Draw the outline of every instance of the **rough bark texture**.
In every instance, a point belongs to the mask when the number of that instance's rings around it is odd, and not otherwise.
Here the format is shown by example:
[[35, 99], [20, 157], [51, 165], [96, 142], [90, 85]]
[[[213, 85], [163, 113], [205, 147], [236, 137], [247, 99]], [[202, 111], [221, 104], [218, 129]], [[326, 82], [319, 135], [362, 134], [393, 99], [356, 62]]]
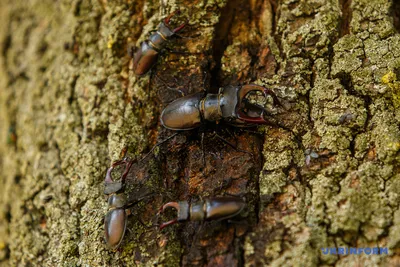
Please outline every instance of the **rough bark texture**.
[[[5, 265], [71, 266], [194, 265], [217, 265], [276, 266], [315, 265], [360, 266], [395, 265], [400, 263], [400, 153], [400, 3], [394, 0], [315, 0], [249, 1], [229, 0], [180, 1], [43, 1], [1, 1], [0, 9], [0, 184], [0, 262]], [[273, 89], [280, 98], [286, 110], [281, 109], [275, 116], [281, 126], [260, 127], [257, 133], [238, 131], [222, 126], [216, 131], [226, 139], [252, 154], [237, 151], [224, 144], [210, 131], [190, 131], [177, 136], [157, 149], [155, 155], [133, 167], [129, 176], [127, 194], [131, 197], [143, 189], [154, 193], [153, 197], [134, 207], [128, 221], [128, 231], [118, 252], [108, 251], [103, 240], [103, 220], [107, 207], [103, 191], [104, 170], [119, 157], [126, 146], [130, 156], [139, 158], [157, 142], [172, 134], [157, 123], [162, 106], [181, 95], [206, 90], [215, 91], [219, 86], [255, 82]], [[152, 225], [158, 219], [154, 216], [162, 203], [172, 200], [192, 200], [227, 193], [246, 197], [247, 209], [235, 222], [191, 223], [174, 226], [160, 232]], [[138, 79], [130, 70], [126, 49], [129, 42], [141, 43], [163, 18], [176, 9], [182, 10], [175, 23], [189, 18], [189, 24], [181, 33], [185, 38], [176, 38], [169, 45], [170, 49], [187, 53], [165, 52], [150, 75]], [[389, 247], [389, 255], [322, 255], [320, 247], [364, 247]], [[205, 133], [204, 143], [205, 167], [202, 162], [201, 133]]]

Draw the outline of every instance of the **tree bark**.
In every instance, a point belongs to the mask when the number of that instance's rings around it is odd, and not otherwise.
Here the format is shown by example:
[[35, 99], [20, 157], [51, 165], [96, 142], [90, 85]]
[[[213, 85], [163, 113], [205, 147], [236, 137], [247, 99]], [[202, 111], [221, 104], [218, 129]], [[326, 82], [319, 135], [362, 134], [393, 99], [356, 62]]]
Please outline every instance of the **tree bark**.
[[[395, 0], [324, 0], [241, 1], [237, 0], [173, 1], [40, 1], [1, 1], [0, 6], [0, 181], [0, 262], [5, 265], [36, 266], [83, 265], [87, 266], [178, 265], [241, 266], [400, 265], [400, 164], [400, 33], [400, 3]], [[144, 192], [152, 195], [132, 208], [127, 231], [120, 249], [115, 252], [108, 250], [104, 242], [103, 221], [107, 206], [103, 183], [107, 167], [126, 152], [130, 157], [140, 159], [157, 143], [174, 134], [159, 125], [159, 114], [168, 103], [184, 95], [203, 91], [216, 92], [220, 86], [256, 83], [272, 89], [278, 95], [283, 107], [270, 117], [274, 124], [247, 131], [219, 125], [181, 133], [158, 147], [147, 159], [134, 164], [128, 176], [126, 193], [130, 199]], [[155, 225], [173, 215], [155, 216], [161, 204], [173, 200], [193, 200], [226, 194], [238, 195], [247, 201], [246, 211], [230, 221], [179, 224], [159, 231]], [[188, 19], [185, 29], [168, 43], [168, 50], [161, 54], [151, 73], [143, 77], [134, 77], [126, 51], [130, 41], [139, 45], [165, 16], [178, 9], [182, 11], [172, 22], [178, 24]], [[379, 255], [324, 255], [320, 249], [328, 247], [387, 247], [390, 253]], [[218, 136], [237, 146], [235, 150], [222, 141]]]

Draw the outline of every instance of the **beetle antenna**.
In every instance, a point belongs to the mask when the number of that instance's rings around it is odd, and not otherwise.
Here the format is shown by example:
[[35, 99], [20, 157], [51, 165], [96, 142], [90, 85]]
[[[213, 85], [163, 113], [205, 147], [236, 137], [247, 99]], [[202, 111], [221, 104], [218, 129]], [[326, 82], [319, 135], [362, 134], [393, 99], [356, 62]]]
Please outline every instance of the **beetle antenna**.
[[254, 160], [254, 156], [253, 153], [250, 152], [245, 150], [240, 149], [236, 146], [221, 136], [216, 133], [214, 133], [216, 137], [223, 141], [223, 142], [237, 151], [248, 154], [252, 157], [253, 161]]
[[139, 162], [143, 161], [145, 159], [153, 152], [155, 148], [161, 145], [167, 141], [171, 139], [180, 133], [178, 132], [170, 136], [153, 146], [153, 147]]

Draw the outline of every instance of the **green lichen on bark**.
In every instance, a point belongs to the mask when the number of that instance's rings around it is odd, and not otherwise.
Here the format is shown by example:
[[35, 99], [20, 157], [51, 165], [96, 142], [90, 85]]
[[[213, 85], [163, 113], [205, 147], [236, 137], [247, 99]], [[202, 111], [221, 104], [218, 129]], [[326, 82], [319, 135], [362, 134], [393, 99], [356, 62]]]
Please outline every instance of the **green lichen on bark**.
[[[134, 78], [128, 67], [129, 60], [125, 52], [130, 35], [140, 36], [138, 43], [154, 28], [166, 13], [177, 9], [182, 3], [169, 3], [159, 15], [157, 2], [119, 3], [98, 1], [54, 2], [35, 1], [28, 4], [21, 2], [2, 2], [2, 16], [8, 20], [1, 28], [1, 44], [3, 55], [1, 64], [2, 86], [1, 94], [3, 123], [1, 129], [3, 144], [8, 138], [8, 126], [15, 124], [17, 143], [2, 147], [2, 153], [10, 156], [1, 158], [2, 180], [7, 193], [3, 194], [1, 218], [6, 221], [8, 216], [11, 220], [1, 226], [2, 237], [0, 244], [2, 260], [9, 260], [10, 264], [60, 265], [79, 265], [135, 264], [146, 261], [173, 266], [180, 262], [182, 252], [179, 243], [171, 236], [168, 245], [158, 251], [146, 251], [155, 244], [139, 241], [147, 231], [136, 222], [132, 225], [137, 235], [120, 254], [106, 250], [103, 239], [103, 219], [106, 209], [106, 203], [102, 193], [102, 184], [106, 167], [113, 161], [119, 159], [123, 147], [129, 147], [129, 156], [139, 156], [148, 147], [148, 129], [154, 126], [158, 112], [154, 107], [155, 91], [148, 91], [149, 77], [142, 79]], [[201, 39], [210, 42], [214, 25], [218, 19], [218, 8], [223, 7], [225, 1], [208, 1], [205, 6], [193, 7], [205, 9], [190, 20], [193, 25], [202, 25], [210, 32]], [[142, 260], [137, 259], [130, 249], [133, 243], [142, 253]], [[13, 195], [24, 196], [8, 204]], [[215, 12], [210, 16], [209, 9]]]
[[[400, 139], [398, 114], [395, 95], [396, 79], [392, 73], [399, 70], [398, 37], [390, 16], [390, 1], [351, 1], [350, 33], [341, 37], [336, 34], [340, 24], [340, 8], [335, 2], [313, 3], [316, 8], [307, 8], [310, 3], [296, 2], [281, 5], [277, 27], [282, 33], [289, 32], [288, 38], [281, 41], [279, 60], [285, 55], [280, 70], [282, 74], [294, 58], [304, 57], [303, 63], [297, 59], [297, 68], [305, 63], [308, 70], [312, 70], [312, 77], [294, 73], [273, 83], [278, 90], [288, 83], [295, 88], [298, 96], [309, 92], [309, 127], [303, 126], [302, 146], [298, 147], [316, 154], [312, 157], [305, 153], [306, 162], [289, 165], [282, 158], [286, 152], [274, 156], [274, 146], [286, 139], [281, 137], [280, 141], [265, 146], [265, 165], [260, 177], [260, 187], [261, 200], [267, 194], [275, 193], [283, 201], [274, 201], [268, 198], [271, 205], [265, 204], [266, 208], [260, 211], [261, 218], [270, 223], [272, 205], [282, 205], [288, 209], [300, 210], [296, 202], [288, 203], [287, 196], [292, 187], [290, 181], [284, 187], [285, 178], [278, 174], [281, 168], [272, 169], [267, 166], [281, 166], [287, 174], [287, 180], [294, 176], [303, 181], [298, 191], [305, 190], [304, 199], [298, 202], [307, 204], [300, 230], [310, 233], [302, 242], [297, 243], [298, 234], [288, 234], [294, 239], [277, 247], [274, 242], [267, 242], [265, 256], [260, 258], [258, 250], [251, 244], [258, 242], [258, 238], [249, 236], [246, 246], [253, 252], [246, 256], [248, 262], [268, 262], [272, 264], [296, 265], [302, 257], [310, 265], [323, 264], [354, 264], [361, 259], [355, 256], [324, 255], [318, 250], [323, 247], [376, 246], [388, 246], [395, 251], [398, 237], [397, 227], [393, 226], [398, 206], [396, 188], [398, 176], [396, 172]], [[268, 227], [261, 222], [256, 232], [262, 238], [263, 232], [277, 235], [280, 231], [280, 222], [289, 233], [293, 227], [285, 224], [287, 217], [277, 219], [275, 228]], [[390, 263], [393, 259], [386, 255], [361, 258], [372, 265]], [[308, 242], [316, 249], [311, 252], [309, 246], [303, 246]], [[267, 140], [274, 137], [269, 130]], [[305, 45], [308, 40], [313, 40], [310, 46]], [[324, 49], [317, 49], [320, 41]], [[287, 17], [295, 20], [288, 23]], [[327, 13], [326, 9], [337, 12]]]
[[[199, 264], [241, 264], [249, 266], [264, 264], [279, 266], [353, 265], [360, 261], [370, 265], [396, 264], [400, 242], [399, 183], [400, 118], [399, 103], [400, 35], [393, 24], [391, 0], [352, 0], [350, 6], [331, 0], [263, 2], [247, 1], [248, 7], [239, 1], [142, 1], [126, 2], [84, 0], [71, 2], [35, 1], [3, 1], [0, 5], [0, 14], [4, 23], [0, 23], [0, 183], [0, 262], [10, 265], [87, 265], [91, 266], [122, 265], [166, 265], [191, 264], [199, 258]], [[283, 107], [273, 116], [279, 124], [258, 130], [264, 135], [262, 171], [250, 163], [250, 156], [222, 149], [225, 158], [217, 159], [209, 153], [205, 157], [220, 168], [215, 173], [211, 167], [204, 169], [214, 180], [205, 178], [196, 163], [173, 158], [163, 167], [156, 161], [164, 156], [161, 148], [156, 160], [147, 161], [147, 171], [140, 172], [147, 179], [146, 186], [174, 196], [200, 195], [209, 196], [227, 186], [229, 193], [246, 193], [249, 209], [247, 219], [253, 227], [248, 231], [222, 225], [201, 236], [188, 251], [185, 238], [173, 229], [161, 233], [150, 229], [153, 211], [147, 202], [138, 205], [128, 223], [129, 229], [120, 252], [109, 252], [103, 241], [103, 219], [107, 206], [102, 190], [105, 171], [110, 162], [120, 158], [122, 150], [127, 147], [130, 156], [139, 158], [155, 142], [154, 134], [163, 131], [156, 127], [166, 85], [175, 79], [186, 94], [203, 90], [203, 71], [211, 68], [218, 85], [255, 82], [273, 89], [282, 101]], [[176, 38], [171, 45], [175, 49], [193, 54], [165, 53], [159, 58], [152, 76], [134, 77], [125, 51], [129, 41], [139, 44], [167, 13], [182, 9], [175, 22], [189, 17], [185, 38]], [[358, 256], [323, 255], [320, 247], [389, 247], [390, 255]], [[242, 134], [239, 144], [246, 144], [257, 157], [256, 140]], [[190, 143], [186, 158], [199, 158], [200, 148]], [[182, 194], [168, 191], [164, 185], [182, 184], [186, 191]], [[200, 255], [190, 255], [199, 244], [205, 247]], [[151, 205], [160, 206], [164, 199], [157, 196]], [[156, 79], [161, 74], [168, 78], [165, 84]], [[172, 181], [161, 181], [165, 170]], [[135, 188], [132, 182], [127, 194], [133, 194]], [[239, 169], [227, 168], [233, 161]], [[182, 164], [185, 171], [170, 166]], [[218, 179], [225, 174], [230, 180]]]

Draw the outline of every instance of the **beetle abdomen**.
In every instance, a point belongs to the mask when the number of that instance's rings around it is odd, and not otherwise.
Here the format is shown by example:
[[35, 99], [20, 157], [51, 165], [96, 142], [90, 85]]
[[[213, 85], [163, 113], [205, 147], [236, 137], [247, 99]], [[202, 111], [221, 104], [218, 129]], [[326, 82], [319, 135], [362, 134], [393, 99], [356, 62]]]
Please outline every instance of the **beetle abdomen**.
[[154, 48], [149, 45], [148, 41], [143, 41], [141, 45], [140, 49], [135, 53], [133, 61], [133, 70], [136, 75], [142, 75], [146, 74], [157, 61], [158, 53]]
[[225, 219], [236, 216], [238, 214], [244, 209], [245, 203], [242, 199], [234, 197], [219, 197], [217, 198], [213, 198], [206, 200], [206, 208], [205, 206], [206, 214], [206, 219], [209, 220], [221, 219]]
[[174, 130], [187, 130], [195, 128], [199, 126], [201, 122], [201, 116], [199, 106], [199, 104], [203, 94], [201, 93], [186, 96], [178, 99], [170, 103], [163, 111], [161, 115], [161, 122], [163, 126], [169, 129]]
[[104, 223], [105, 227], [105, 240], [108, 246], [112, 249], [116, 249], [119, 245], [123, 239], [126, 228], [126, 214], [124, 209], [115, 209], [107, 212]]

